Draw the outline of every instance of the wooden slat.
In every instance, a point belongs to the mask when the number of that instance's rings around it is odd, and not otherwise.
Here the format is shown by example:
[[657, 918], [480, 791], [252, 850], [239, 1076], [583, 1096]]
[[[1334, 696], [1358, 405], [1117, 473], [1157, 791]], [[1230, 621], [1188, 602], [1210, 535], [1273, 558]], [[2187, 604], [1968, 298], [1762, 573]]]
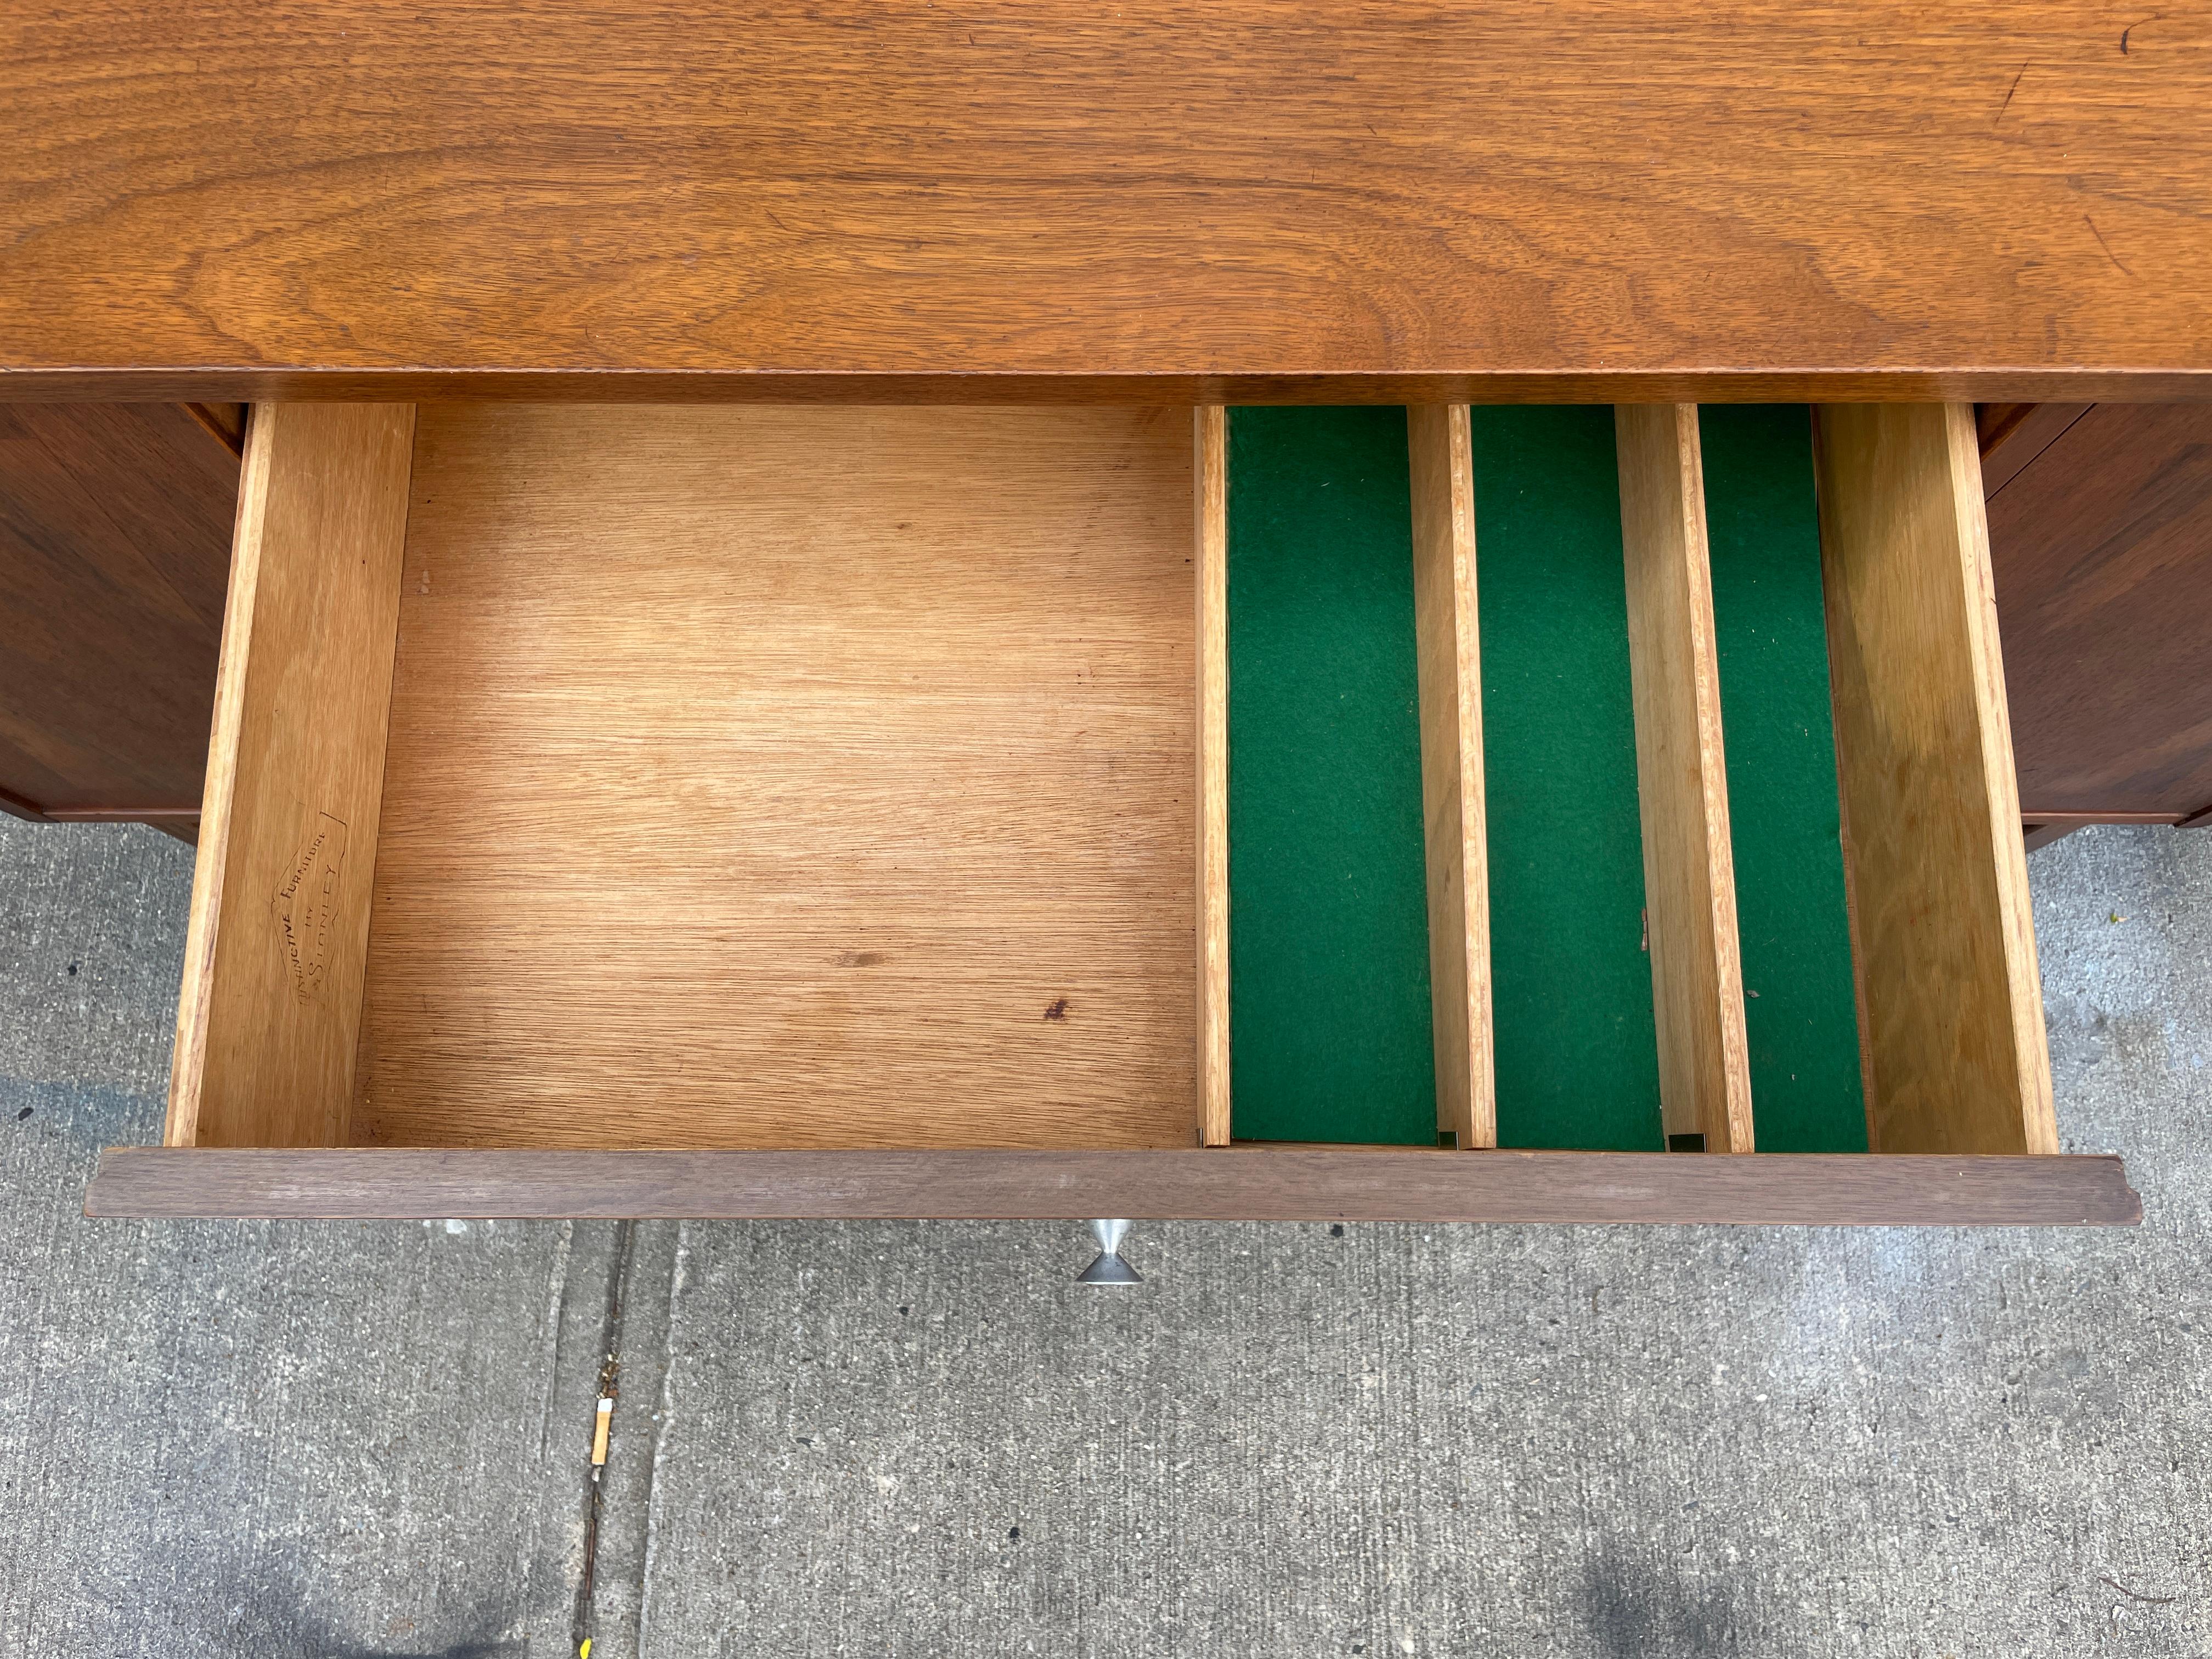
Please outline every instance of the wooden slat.
[[85, 1200], [88, 1215], [161, 1217], [888, 1218], [1162, 1218], [1443, 1222], [1671, 1223], [1840, 1225], [2134, 1225], [2142, 1207], [2118, 1158], [1794, 1155], [1733, 1158], [1642, 1154], [1494, 1152], [1472, 1157], [1400, 1149], [872, 1152], [366, 1151], [224, 1152], [109, 1148]]
[[1218, 404], [1194, 409], [1194, 471], [1197, 697], [1197, 1066], [1198, 1139], [1202, 1146], [1226, 1146], [1231, 1136], [1230, 1020], [1227, 631], [1226, 410]]
[[[188, 808], [167, 809], [75, 809], [51, 813], [17, 813], [42, 822], [100, 823], [143, 823], [191, 844], [197, 844], [201, 808], [196, 805]], [[0, 796], [0, 811], [12, 811], [13, 803]]]
[[58, 823], [139, 823], [155, 824], [166, 821], [195, 821], [202, 810], [198, 803], [190, 806], [170, 808], [136, 807], [112, 808], [71, 808], [31, 815], [45, 821]]
[[1820, 410], [1816, 424], [1824, 567], [1839, 766], [1850, 836], [1847, 850], [1870, 1075], [1869, 1122], [1875, 1148], [1884, 1152], [2055, 1153], [2057, 1146], [1972, 410], [1959, 404], [1836, 405]]
[[0, 55], [0, 371], [42, 375], [74, 395], [226, 398], [315, 397], [917, 396], [888, 377], [941, 375], [937, 394], [995, 403], [1025, 396], [1232, 402], [1297, 390], [1320, 401], [1784, 397], [2204, 397], [2212, 351], [2201, 297], [2212, 290], [2212, 59], [2191, 9], [2121, 14], [2051, 0], [1708, 7], [1564, 0], [1532, 28], [1521, 8], [1377, 0], [1349, 22], [1292, 0], [969, 1], [956, 8], [831, 0], [785, 7], [579, 7], [544, 0], [443, 9], [428, 31], [416, 8], [362, 0], [181, 1], [27, 10]]
[[1702, 1134], [1708, 1152], [1753, 1151], [1753, 1132], [1698, 419], [1695, 404], [1619, 406], [1616, 424], [1649, 932], [1663, 1120], [1668, 1134]]
[[2021, 815], [2023, 825], [2039, 826], [2063, 825], [2070, 830], [2094, 824], [2130, 824], [2159, 826], [2178, 826], [2185, 824], [2192, 815], [2176, 811], [2117, 811], [2113, 812], [2045, 811], [2023, 805]]
[[228, 592], [165, 1139], [173, 1146], [331, 1146], [345, 1139], [374, 867], [415, 411], [410, 405], [263, 405], [252, 422]]
[[44, 823], [52, 822], [48, 816], [32, 803], [0, 787], [0, 811], [18, 818], [32, 822]]
[[1407, 410], [1431, 974], [1438, 1127], [1464, 1149], [1495, 1147], [1498, 1140], [1491, 1024], [1487, 878], [1473, 479], [1468, 407], [1453, 405], [1414, 405]]

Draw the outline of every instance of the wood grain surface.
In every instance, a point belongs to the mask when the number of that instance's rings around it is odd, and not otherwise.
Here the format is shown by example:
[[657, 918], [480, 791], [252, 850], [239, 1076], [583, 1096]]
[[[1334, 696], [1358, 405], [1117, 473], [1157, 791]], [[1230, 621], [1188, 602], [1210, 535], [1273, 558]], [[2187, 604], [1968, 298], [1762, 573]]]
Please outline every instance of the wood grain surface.
[[1187, 410], [964, 410], [447, 405], [424, 408], [416, 450], [353, 1139], [359, 1144], [502, 1146], [1182, 1146], [1193, 1143], [1195, 872], [1191, 442]]
[[1984, 498], [1992, 497], [2094, 405], [2088, 404], [2038, 403], [2034, 404], [1983, 404], [1976, 408], [1977, 434], [1981, 454]]
[[1966, 405], [1833, 405], [1816, 411], [1816, 451], [1838, 765], [1848, 830], [1846, 858], [1868, 1066], [1870, 1144], [1879, 1152], [2056, 1153], [2057, 1142], [1972, 411]]
[[2192, 815], [2175, 812], [2084, 811], [2047, 812], [2023, 810], [2023, 827], [2043, 827], [2069, 830], [2101, 823], [2130, 823], [2158, 826], [2199, 827], [2189, 822]]
[[0, 810], [63, 819], [191, 818], [199, 811], [240, 473], [239, 460], [179, 407], [163, 404], [0, 408]]
[[[2022, 811], [2034, 815], [2159, 813], [2177, 821], [2212, 805], [2212, 407], [2099, 404], [2066, 422], [1988, 499], [1990, 546]], [[2026, 446], [2016, 434], [1993, 453], [2002, 457]]]
[[174, 1048], [166, 1139], [172, 1146], [285, 1146], [343, 1145], [356, 1042], [381, 790], [415, 411], [411, 405], [263, 405], [252, 422], [228, 594]]
[[1615, 422], [1648, 925], [1662, 1115], [1668, 1134], [1699, 1134], [1707, 1152], [1753, 1152], [1753, 1124], [1698, 410], [1686, 404], [1619, 406]]
[[0, 20], [1, 397], [916, 397], [1426, 401], [1863, 397], [2120, 399], [2212, 396], [2212, 55], [2201, 9], [2121, 12], [2040, 0], [1650, 7], [1577, 0], [1547, 10], [1381, 0], [1346, 15], [1281, 0], [1145, 0], [1109, 9], [1057, 0], [682, 9], [635, 0], [581, 9], [536, 0], [425, 12], [381, 0], [89, 3]]
[[1438, 1127], [1468, 1151], [1498, 1145], [1492, 1023], [1487, 862], [1473, 471], [1468, 406], [1429, 404], [1408, 408], [1407, 420], [1430, 966]]
[[1670, 1155], [1492, 1152], [1475, 1154], [1355, 1147], [1327, 1150], [1215, 1149], [1150, 1152], [512, 1152], [368, 1151], [222, 1152], [108, 1148], [86, 1198], [88, 1215], [171, 1217], [554, 1218], [1156, 1218], [1451, 1222], [1612, 1222], [1847, 1225], [2136, 1225], [2142, 1209], [2118, 1158], [1779, 1155], [1729, 1158]]
[[1230, 977], [1230, 886], [1228, 666], [1227, 410], [1220, 405], [1200, 405], [1194, 410], [1194, 564], [1195, 574], [1195, 729], [1197, 811], [1196, 1037], [1197, 1139], [1203, 1146], [1227, 1146], [1232, 1135]]

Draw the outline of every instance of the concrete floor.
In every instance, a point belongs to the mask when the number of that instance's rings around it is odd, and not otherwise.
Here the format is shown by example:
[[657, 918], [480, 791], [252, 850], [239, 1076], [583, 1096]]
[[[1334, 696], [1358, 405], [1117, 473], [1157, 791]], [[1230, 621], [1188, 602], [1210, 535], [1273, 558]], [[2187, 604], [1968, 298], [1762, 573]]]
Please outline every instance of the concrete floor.
[[[2062, 1120], [2069, 1148], [2123, 1152], [2147, 1206], [2140, 1231], [1870, 1231], [1177, 1225], [1141, 1228], [1130, 1249], [1149, 1282], [1126, 1294], [1073, 1287], [1087, 1251], [1073, 1227], [1044, 1224], [124, 1224], [78, 1213], [98, 1147], [158, 1139], [190, 877], [190, 850], [151, 831], [0, 823], [0, 1645], [39, 1655], [563, 1656], [588, 1628], [597, 1659], [706, 1655], [2003, 1655], [2212, 1653], [2208, 1105], [2212, 1083], [2212, 833], [2093, 830], [2031, 858]], [[587, 1596], [586, 1455], [599, 1372], [611, 1348], [623, 1386]]]

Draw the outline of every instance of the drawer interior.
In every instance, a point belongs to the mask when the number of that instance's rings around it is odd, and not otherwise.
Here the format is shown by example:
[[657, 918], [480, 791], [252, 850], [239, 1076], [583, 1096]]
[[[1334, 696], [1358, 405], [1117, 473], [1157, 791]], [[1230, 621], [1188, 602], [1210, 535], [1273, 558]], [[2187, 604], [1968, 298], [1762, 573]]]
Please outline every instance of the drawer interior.
[[1193, 1064], [1189, 471], [1187, 422], [1160, 410], [547, 409], [426, 407], [418, 426], [350, 1139], [366, 1145], [1188, 1146]]
[[1970, 419], [1951, 407], [1214, 409], [1188, 410], [284, 404], [257, 410], [247, 460], [167, 1140], [204, 1147], [1153, 1149], [1255, 1141], [1625, 1151], [2055, 1152]]

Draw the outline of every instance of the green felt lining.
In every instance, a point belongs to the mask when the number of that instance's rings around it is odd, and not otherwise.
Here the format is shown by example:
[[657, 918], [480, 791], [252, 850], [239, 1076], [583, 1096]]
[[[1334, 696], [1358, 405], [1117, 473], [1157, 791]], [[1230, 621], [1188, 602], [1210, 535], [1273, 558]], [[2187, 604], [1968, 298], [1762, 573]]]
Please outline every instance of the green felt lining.
[[1644, 883], [1616, 455], [1611, 407], [1475, 408], [1471, 412], [1489, 874], [1493, 1019], [1499, 1145], [1512, 1148], [1663, 1151], [1649, 957], [1644, 949]]
[[1241, 1139], [1434, 1144], [1435, 1128], [1406, 418], [1402, 408], [1238, 408], [1229, 414], [1228, 584], [1231, 1039], [1232, 1133]]
[[[1232, 410], [1229, 422], [1229, 640], [1231, 1094], [1237, 1139], [1428, 1144], [1435, 1137], [1406, 425], [1401, 409]], [[1613, 412], [1599, 406], [1473, 410], [1498, 1137], [1506, 1147], [1663, 1149], [1648, 956]], [[1806, 411], [1734, 407], [1704, 411], [1716, 608], [1746, 975], [1759, 1143], [1763, 1150], [1864, 1150]]]
[[1809, 410], [1802, 406], [1715, 405], [1700, 409], [1709, 538], [1756, 1146], [1765, 1152], [1864, 1152], [1868, 1146], [1846, 902]]

